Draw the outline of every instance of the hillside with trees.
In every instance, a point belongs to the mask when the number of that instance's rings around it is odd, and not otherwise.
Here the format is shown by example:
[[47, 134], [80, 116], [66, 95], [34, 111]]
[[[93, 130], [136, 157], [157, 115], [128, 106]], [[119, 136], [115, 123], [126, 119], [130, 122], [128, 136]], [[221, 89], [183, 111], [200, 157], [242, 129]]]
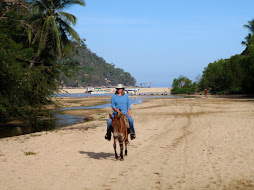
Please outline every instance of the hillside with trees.
[[117, 68], [112, 64], [107, 63], [103, 58], [98, 56], [90, 50], [87, 47], [84, 42], [79, 44], [73, 45], [73, 54], [69, 58], [62, 61], [64, 63], [68, 65], [66, 72], [62, 72], [60, 76], [59, 81], [62, 86], [72, 87], [91, 86], [111, 86], [120, 83], [124, 84], [126, 86], [135, 86], [136, 82], [135, 78], [132, 77], [130, 73], [124, 71], [123, 69]]

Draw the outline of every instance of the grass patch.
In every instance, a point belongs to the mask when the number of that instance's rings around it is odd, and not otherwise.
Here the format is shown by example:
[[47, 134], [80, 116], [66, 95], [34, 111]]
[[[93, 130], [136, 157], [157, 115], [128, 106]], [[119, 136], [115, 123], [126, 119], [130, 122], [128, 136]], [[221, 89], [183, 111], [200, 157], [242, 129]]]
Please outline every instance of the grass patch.
[[30, 134], [31, 137], [34, 137], [41, 136], [41, 134]]
[[28, 151], [30, 152], [24, 152], [24, 155], [28, 156], [29, 155], [36, 155], [38, 153], [34, 152]]

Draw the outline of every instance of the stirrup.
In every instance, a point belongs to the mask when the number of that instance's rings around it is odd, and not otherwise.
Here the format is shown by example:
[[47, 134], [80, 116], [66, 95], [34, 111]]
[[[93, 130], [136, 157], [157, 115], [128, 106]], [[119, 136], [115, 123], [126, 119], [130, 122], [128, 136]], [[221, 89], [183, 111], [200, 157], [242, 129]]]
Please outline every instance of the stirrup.
[[130, 135], [131, 139], [132, 140], [136, 138], [136, 137], [135, 133], [131, 133]]
[[106, 134], [105, 137], [106, 140], [110, 141], [111, 139], [111, 135]]

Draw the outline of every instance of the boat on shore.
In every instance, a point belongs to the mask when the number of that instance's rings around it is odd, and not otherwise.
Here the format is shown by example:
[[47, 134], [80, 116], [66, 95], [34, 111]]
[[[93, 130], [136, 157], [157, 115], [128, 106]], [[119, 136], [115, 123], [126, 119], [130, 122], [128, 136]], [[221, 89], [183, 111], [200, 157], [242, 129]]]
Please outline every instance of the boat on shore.
[[97, 90], [99, 91], [93, 91], [89, 93], [91, 94], [106, 94], [108, 92], [105, 90]]
[[125, 90], [126, 92], [131, 94], [132, 95], [138, 95], [138, 93], [140, 90], [141, 89], [136, 89], [126, 88]]
[[102, 88], [96, 88], [90, 87], [86, 89], [85, 93], [94, 94], [105, 94], [109, 91], [105, 90], [101, 89]]
[[104, 89], [100, 88], [96, 88], [89, 93], [91, 94], [106, 94], [108, 91]]

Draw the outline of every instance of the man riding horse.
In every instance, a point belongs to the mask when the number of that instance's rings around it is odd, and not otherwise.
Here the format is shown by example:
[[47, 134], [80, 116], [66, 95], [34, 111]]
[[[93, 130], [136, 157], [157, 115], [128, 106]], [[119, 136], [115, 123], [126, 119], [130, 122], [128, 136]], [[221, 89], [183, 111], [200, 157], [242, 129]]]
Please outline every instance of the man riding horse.
[[[126, 116], [129, 122], [131, 133], [130, 131], [131, 136], [131, 140], [136, 138], [135, 133], [135, 132], [133, 119], [132, 119], [130, 111], [131, 109], [128, 96], [129, 95], [125, 94], [123, 85], [122, 84], [118, 84], [116, 88], [116, 90], [115, 95], [112, 96], [111, 103], [112, 108], [114, 111], [112, 115], [113, 119], [115, 115], [121, 112]], [[110, 141], [111, 139], [111, 131], [112, 133], [111, 124], [112, 120], [110, 117], [107, 123], [107, 133], [104, 138]]]

